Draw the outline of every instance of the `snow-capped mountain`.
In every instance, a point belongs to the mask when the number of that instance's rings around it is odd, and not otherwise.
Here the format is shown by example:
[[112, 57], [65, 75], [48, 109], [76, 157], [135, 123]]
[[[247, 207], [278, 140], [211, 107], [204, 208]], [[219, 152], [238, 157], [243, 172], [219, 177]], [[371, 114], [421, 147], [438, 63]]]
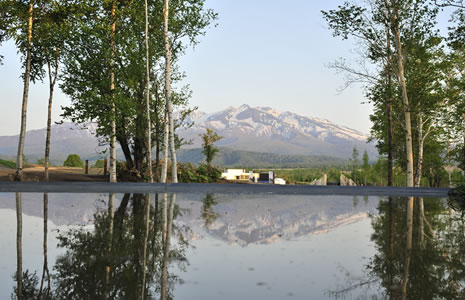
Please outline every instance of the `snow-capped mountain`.
[[191, 147], [200, 147], [200, 141], [199, 134], [204, 133], [206, 128], [211, 128], [224, 138], [217, 144], [221, 146], [241, 150], [287, 154], [317, 154], [344, 157], [350, 157], [354, 145], [362, 152], [365, 148], [371, 155], [375, 156], [376, 152], [373, 145], [366, 144], [368, 136], [355, 130], [335, 124], [327, 120], [303, 116], [290, 112], [281, 112], [269, 107], [251, 107], [246, 104], [239, 107], [230, 107], [222, 111], [210, 114], [198, 112], [186, 121], [195, 123], [191, 128], [178, 130], [178, 134], [187, 139], [193, 140]]
[[[187, 140], [192, 140], [193, 144], [182, 147], [185, 148], [201, 148], [200, 135], [204, 133], [206, 128], [211, 128], [224, 138], [217, 143], [218, 146], [238, 150], [282, 154], [323, 155], [344, 158], [350, 158], [354, 145], [361, 151], [367, 150], [371, 158], [377, 157], [377, 153], [373, 145], [366, 143], [367, 135], [352, 129], [335, 124], [327, 120], [303, 116], [290, 112], [280, 112], [268, 107], [251, 107], [246, 104], [239, 107], [230, 107], [222, 111], [210, 114], [199, 111], [193, 112], [184, 122], [189, 123], [194, 123], [193, 127], [177, 129], [177, 134]], [[75, 153], [86, 159], [97, 159], [101, 151], [108, 147], [100, 146], [95, 134], [96, 124], [91, 123], [86, 126], [78, 126], [66, 122], [60, 125], [52, 125], [51, 152], [51, 158], [58, 163], [66, 158], [68, 154]], [[38, 130], [31, 130], [27, 132], [25, 142], [25, 155], [31, 158], [31, 163], [43, 156], [46, 132], [46, 128]], [[0, 140], [0, 156], [14, 157], [17, 150], [18, 136], [2, 136]], [[119, 159], [124, 159], [119, 154]]]
[[[51, 159], [64, 160], [68, 154], [75, 153], [87, 157], [97, 156], [99, 152], [103, 151], [106, 148], [100, 146], [95, 134], [96, 130], [96, 124], [90, 123], [85, 126], [81, 125], [78, 126], [68, 122], [58, 125], [54, 124], [51, 128]], [[25, 156], [36, 156], [40, 157], [44, 154], [46, 134], [46, 128], [27, 131], [25, 141]], [[19, 135], [14, 136], [4, 136], [0, 137], [0, 155], [9, 156], [14, 156], [17, 150]]]

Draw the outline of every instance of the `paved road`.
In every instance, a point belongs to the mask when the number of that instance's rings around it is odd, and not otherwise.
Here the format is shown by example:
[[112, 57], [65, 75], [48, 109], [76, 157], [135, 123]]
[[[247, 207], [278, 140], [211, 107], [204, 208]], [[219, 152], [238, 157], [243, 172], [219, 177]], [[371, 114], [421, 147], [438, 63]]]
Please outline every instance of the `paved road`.
[[449, 189], [443, 188], [417, 188], [395, 187], [362, 187], [340, 186], [311, 186], [289, 185], [245, 184], [214, 184], [182, 183], [178, 184], [142, 183], [108, 183], [86, 182], [52, 182], [48, 183], [40, 182], [0, 182], [0, 192], [30, 192], [71, 193], [103, 193], [161, 193], [165, 192], [186, 193], [217, 193], [262, 194], [299, 195], [362, 195], [385, 196], [404, 196], [427, 197], [446, 197]]

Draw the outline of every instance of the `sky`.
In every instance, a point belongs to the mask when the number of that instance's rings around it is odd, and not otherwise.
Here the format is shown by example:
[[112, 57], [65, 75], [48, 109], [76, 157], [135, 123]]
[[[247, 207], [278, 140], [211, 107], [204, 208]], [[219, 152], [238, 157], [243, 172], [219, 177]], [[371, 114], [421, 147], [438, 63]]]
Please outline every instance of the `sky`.
[[[327, 119], [337, 124], [344, 125], [365, 133], [369, 132], [371, 125], [369, 117], [373, 107], [369, 104], [361, 104], [365, 101], [363, 86], [353, 86], [341, 92], [340, 88], [344, 85], [344, 76], [327, 67], [340, 57], [351, 59], [356, 58], [353, 51], [357, 46], [352, 42], [333, 37], [322, 16], [321, 10], [334, 9], [345, 0], [310, 1], [306, 0], [278, 1], [272, 0], [206, 0], [206, 7], [214, 9], [219, 15], [218, 26], [209, 28], [206, 34], [199, 39], [200, 43], [194, 49], [190, 48], [179, 63], [180, 69], [186, 72], [187, 77], [182, 84], [189, 84], [193, 94], [190, 102], [191, 106], [198, 106], [199, 110], [209, 113], [219, 111], [231, 106], [238, 106], [245, 104], [252, 106], [268, 106], [281, 111], [290, 111], [301, 115]], [[12, 42], [7, 42], [0, 47], [0, 54], [5, 56], [4, 64], [0, 66], [0, 136], [19, 134], [23, 83], [20, 77], [21, 71], [20, 59]], [[48, 82], [31, 85], [29, 96], [27, 123], [27, 130], [45, 128], [46, 124], [48, 93]], [[53, 122], [60, 120], [61, 107], [71, 103], [66, 95], [57, 90], [54, 100], [53, 111]]]

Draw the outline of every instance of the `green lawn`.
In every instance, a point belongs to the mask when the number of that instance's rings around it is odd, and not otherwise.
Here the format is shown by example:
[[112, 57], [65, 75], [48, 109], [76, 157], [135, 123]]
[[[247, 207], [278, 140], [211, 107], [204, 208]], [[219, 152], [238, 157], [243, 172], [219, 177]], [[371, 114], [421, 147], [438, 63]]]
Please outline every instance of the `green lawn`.
[[16, 169], [16, 163], [11, 161], [0, 159], [0, 166], [5, 166], [9, 168]]

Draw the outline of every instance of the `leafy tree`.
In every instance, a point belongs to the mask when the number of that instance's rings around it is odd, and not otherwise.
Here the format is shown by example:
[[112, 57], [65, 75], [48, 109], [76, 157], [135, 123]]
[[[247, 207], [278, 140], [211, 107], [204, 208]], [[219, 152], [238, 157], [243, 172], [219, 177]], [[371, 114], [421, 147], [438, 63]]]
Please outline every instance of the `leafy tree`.
[[205, 155], [205, 159], [206, 161], [208, 166], [210, 166], [212, 161], [214, 157], [219, 151], [219, 149], [214, 146], [214, 143], [222, 139], [222, 137], [220, 136], [210, 128], [207, 128], [205, 134], [201, 135], [203, 151], [201, 152]]
[[[62, 82], [61, 86], [63, 90], [71, 99], [71, 105], [64, 108], [63, 116], [74, 122], [83, 124], [93, 120], [97, 125], [97, 134], [102, 143], [107, 143], [111, 136], [115, 136], [122, 149], [128, 170], [135, 170], [141, 177], [147, 164], [146, 154], [153, 145], [147, 145], [146, 86], [146, 49], [144, 41], [145, 15], [145, 3], [138, 1], [125, 2], [117, 6], [115, 13], [118, 18], [118, 23], [115, 40], [114, 66], [110, 69], [109, 64], [111, 53], [108, 43], [112, 23], [104, 0], [95, 0], [83, 3], [79, 9], [80, 13], [73, 17], [72, 21], [74, 25], [70, 31], [70, 37], [65, 45]], [[158, 162], [160, 150], [164, 147], [165, 106], [163, 99], [165, 95], [165, 83], [160, 78], [164, 71], [164, 42], [163, 27], [155, 24], [163, 24], [163, 2], [148, 0], [148, 24], [150, 24], [148, 33], [150, 77], [152, 83], [150, 93], [150, 118], [153, 122], [155, 132], [152, 132], [152, 142], [155, 144]], [[170, 2], [169, 22], [172, 65], [171, 80], [173, 84], [182, 80], [184, 76], [176, 64], [188, 45], [196, 44], [199, 36], [204, 34], [206, 29], [217, 17], [216, 13], [204, 7], [204, 0], [174, 0]], [[181, 111], [176, 127], [183, 123], [183, 119], [191, 110], [187, 108], [190, 92], [187, 87], [172, 90], [171, 100], [176, 110]], [[110, 77], [111, 69], [115, 73], [114, 90], [110, 88]], [[116, 135], [111, 134], [112, 128], [111, 123], [114, 118]], [[114, 97], [115, 114], [112, 113], [111, 97]], [[177, 146], [184, 141], [176, 138]], [[78, 52], [74, 49], [84, 49]]]
[[356, 170], [360, 164], [359, 157], [359, 153], [357, 148], [355, 146], [353, 149], [351, 158], [349, 159], [351, 164], [352, 170]]
[[79, 155], [75, 154], [70, 154], [64, 162], [64, 166], [71, 167], [79, 167], [83, 168], [84, 166], [84, 164], [82, 160]]
[[23, 83], [23, 91], [21, 117], [21, 127], [19, 137], [17, 157], [17, 167], [15, 180], [21, 180], [22, 176], [24, 161], [23, 162], [24, 148], [24, 144], [27, 124], [26, 120], [29, 91], [29, 86], [31, 81], [40, 80], [43, 76], [43, 61], [41, 56], [39, 47], [35, 47], [38, 38], [35, 32], [35, 20], [40, 18], [40, 12], [37, 5], [42, 1], [29, 0], [31, 1], [22, 0], [14, 1], [10, 0], [8, 1], [2, 1], [0, 8], [2, 10], [0, 24], [0, 43], [4, 40], [13, 39], [17, 45], [18, 51], [21, 55], [24, 71], [22, 75]]

